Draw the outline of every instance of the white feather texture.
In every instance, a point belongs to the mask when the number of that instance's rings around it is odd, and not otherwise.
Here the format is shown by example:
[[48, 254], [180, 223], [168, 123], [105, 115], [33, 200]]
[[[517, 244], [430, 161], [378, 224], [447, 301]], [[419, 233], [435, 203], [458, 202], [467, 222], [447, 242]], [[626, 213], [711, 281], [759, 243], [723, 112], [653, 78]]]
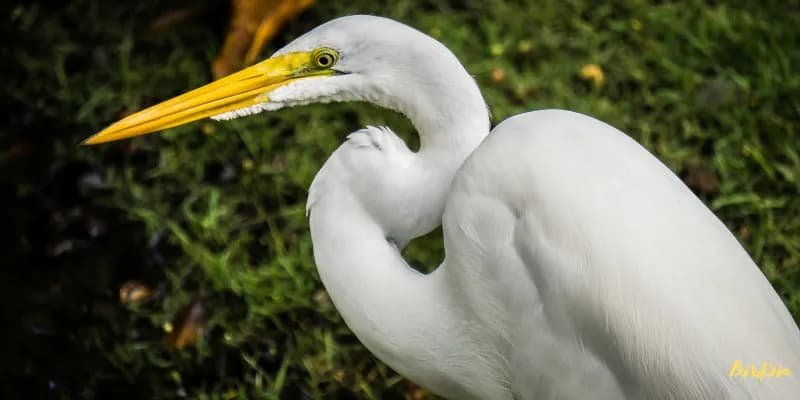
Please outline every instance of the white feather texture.
[[264, 111], [273, 111], [284, 107], [282, 106], [284, 105], [268, 103], [263, 103], [227, 112], [210, 117], [212, 120], [219, 121], [224, 121], [231, 120], [242, 117], [245, 117], [260, 113]]
[[[298, 38], [277, 54], [328, 47], [339, 50], [338, 75], [303, 79], [269, 93], [267, 104], [217, 116], [222, 119], [311, 102], [366, 101], [404, 113], [420, 134], [421, 149], [414, 153], [388, 128], [367, 127], [351, 134], [321, 168], [309, 190], [308, 210], [316, 264], [321, 278], [340, 314], [366, 347], [400, 373], [450, 399], [582, 399], [800, 399], [800, 331], [769, 282], [721, 221], [665, 166], [641, 146], [615, 128], [581, 114], [555, 110], [530, 112], [506, 120], [490, 133], [487, 109], [475, 82], [448, 49], [430, 37], [397, 22], [378, 17], [352, 16], [331, 21]], [[443, 220], [446, 260], [432, 273], [424, 276], [408, 266], [400, 251], [407, 242], [434, 229]], [[746, 366], [772, 363], [792, 370], [792, 375], [764, 380], [731, 375], [737, 359]]]

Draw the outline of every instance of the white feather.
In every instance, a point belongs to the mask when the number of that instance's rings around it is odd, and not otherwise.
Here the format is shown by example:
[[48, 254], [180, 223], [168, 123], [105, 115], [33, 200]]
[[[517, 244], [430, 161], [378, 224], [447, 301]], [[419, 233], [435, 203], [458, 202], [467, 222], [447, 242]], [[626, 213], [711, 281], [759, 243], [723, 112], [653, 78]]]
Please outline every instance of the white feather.
[[[531, 112], [508, 119], [489, 134], [488, 110], [474, 81], [448, 49], [433, 39], [400, 23], [377, 17], [351, 15], [320, 26], [277, 52], [307, 51], [324, 46], [340, 51], [339, 75], [303, 79], [269, 93], [269, 102], [216, 116], [223, 120], [283, 107], [329, 101], [368, 101], [408, 115], [420, 135], [421, 151], [414, 153], [389, 129], [369, 127], [356, 132], [330, 157], [311, 184], [308, 206], [315, 258], [322, 282], [350, 328], [373, 353], [402, 374], [450, 399], [712, 399], [796, 399], [800, 390], [800, 332], [775, 291], [732, 234], [669, 169], [624, 133], [585, 115], [555, 110]], [[399, 251], [403, 244], [434, 229], [443, 217], [446, 260], [428, 276], [409, 268]], [[728, 375], [737, 359], [750, 366], [768, 362], [789, 367], [793, 375], [764, 381]]]

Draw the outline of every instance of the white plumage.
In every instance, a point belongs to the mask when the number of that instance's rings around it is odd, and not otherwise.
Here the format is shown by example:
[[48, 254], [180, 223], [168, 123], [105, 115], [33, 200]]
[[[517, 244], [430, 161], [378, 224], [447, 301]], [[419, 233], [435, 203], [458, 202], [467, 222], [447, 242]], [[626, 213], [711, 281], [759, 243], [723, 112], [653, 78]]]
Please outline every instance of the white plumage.
[[[94, 144], [142, 134], [217, 113], [220, 120], [314, 102], [365, 101], [398, 111], [410, 118], [420, 136], [420, 150], [414, 153], [388, 128], [368, 127], [351, 134], [320, 170], [309, 191], [308, 208], [315, 260], [323, 283], [350, 328], [375, 355], [407, 377], [450, 399], [679, 399], [800, 399], [800, 331], [773, 288], [727, 228], [669, 169], [624, 133], [589, 117], [568, 111], [548, 110], [525, 113], [501, 122], [491, 133], [486, 105], [474, 81], [446, 46], [408, 26], [380, 17], [354, 16], [333, 20], [302, 36], [261, 64], [123, 119], [86, 141]], [[429, 276], [407, 266], [400, 251], [409, 241], [430, 231], [443, 222], [446, 260]], [[761, 379], [731, 375], [734, 365], [760, 367], [764, 363], [783, 367], [791, 375]], [[324, 65], [313, 60], [323, 53]]]
[[428, 277], [417, 273], [405, 264], [387, 231], [386, 212], [364, 198], [384, 196], [402, 204], [401, 193], [372, 185], [407, 175], [408, 158], [415, 157], [391, 131], [372, 128], [356, 132], [330, 159], [313, 183], [309, 203], [317, 266], [332, 298], [350, 326], [370, 350], [405, 375], [447, 397], [457, 399], [793, 399], [800, 390], [796, 376], [761, 380], [728, 376], [736, 359], [748, 365], [772, 362], [794, 370], [800, 365], [800, 335], [789, 313], [769, 283], [729, 231], [673, 173], [637, 143], [614, 128], [583, 115], [558, 109], [525, 113], [501, 123], [458, 170], [444, 212], [446, 261]]
[[[517, 115], [498, 125], [457, 170], [424, 166], [432, 160], [468, 155], [444, 146], [487, 134], [482, 103], [476, 96], [471, 107], [428, 108], [429, 96], [469, 103], [471, 79], [458, 68], [422, 62], [405, 71], [409, 76], [394, 77], [419, 96], [421, 107], [402, 110], [421, 132], [423, 146], [415, 155], [388, 129], [369, 128], [353, 133], [322, 168], [311, 187], [309, 205], [316, 260], [322, 280], [349, 326], [369, 349], [402, 374], [452, 399], [791, 399], [800, 394], [800, 384], [795, 376], [766, 380], [728, 376], [732, 363], [741, 359], [746, 365], [773, 362], [800, 372], [800, 334], [786, 307], [732, 234], [670, 170], [627, 135], [590, 117], [568, 111], [546, 110]], [[446, 261], [427, 277], [407, 267], [396, 246], [430, 230], [424, 210], [437, 210], [443, 200]], [[329, 23], [306, 35], [319, 41], [338, 36], [328, 31], [368, 25], [408, 31], [394, 37], [437, 59], [440, 48], [419, 33], [384, 19], [352, 16]], [[434, 131], [415, 120], [428, 112], [431, 120], [447, 113], [451, 120]], [[448, 75], [432, 90], [412, 83], [431, 75]], [[392, 107], [390, 99], [377, 102]], [[446, 181], [455, 172], [452, 187]]]

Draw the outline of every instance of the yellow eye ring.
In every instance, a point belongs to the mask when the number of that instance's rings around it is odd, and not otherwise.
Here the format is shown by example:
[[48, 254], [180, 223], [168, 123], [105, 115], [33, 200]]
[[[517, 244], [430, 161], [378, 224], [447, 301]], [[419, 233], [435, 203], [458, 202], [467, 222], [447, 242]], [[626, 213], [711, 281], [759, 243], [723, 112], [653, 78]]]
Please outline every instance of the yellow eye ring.
[[325, 69], [330, 68], [338, 62], [339, 55], [337, 51], [333, 49], [327, 48], [321, 48], [316, 50], [312, 56], [314, 64], [319, 68]]

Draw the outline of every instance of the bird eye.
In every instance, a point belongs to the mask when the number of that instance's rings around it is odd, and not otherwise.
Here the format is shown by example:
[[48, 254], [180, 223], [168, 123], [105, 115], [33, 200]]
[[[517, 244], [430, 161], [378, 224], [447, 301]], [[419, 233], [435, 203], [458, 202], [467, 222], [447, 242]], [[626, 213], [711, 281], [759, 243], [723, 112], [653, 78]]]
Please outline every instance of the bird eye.
[[318, 68], [329, 68], [333, 66], [338, 60], [338, 52], [332, 49], [327, 48], [323, 48], [316, 51], [313, 57], [314, 62]]

